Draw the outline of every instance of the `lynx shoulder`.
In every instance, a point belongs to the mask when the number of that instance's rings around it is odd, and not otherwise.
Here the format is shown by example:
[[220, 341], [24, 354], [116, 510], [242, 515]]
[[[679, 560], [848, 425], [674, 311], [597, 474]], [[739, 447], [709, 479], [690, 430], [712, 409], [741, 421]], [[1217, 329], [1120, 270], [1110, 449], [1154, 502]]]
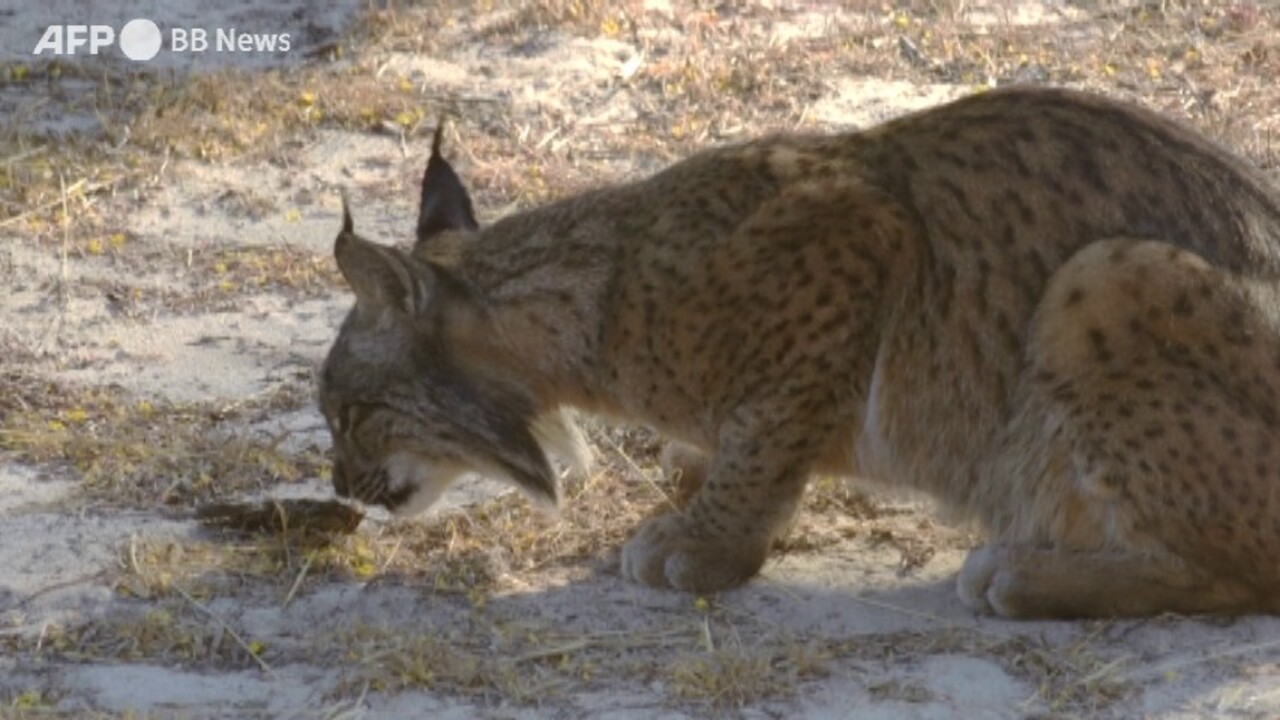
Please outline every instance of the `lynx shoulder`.
[[759, 570], [775, 537], [787, 527], [811, 474], [857, 476], [926, 491], [985, 528], [988, 543], [972, 552], [957, 579], [961, 598], [975, 609], [1010, 616], [1089, 616], [1280, 611], [1280, 233], [1280, 193], [1246, 163], [1183, 126], [1136, 107], [1069, 91], [1024, 88], [987, 92], [852, 135], [780, 135], [703, 152], [647, 179], [596, 190], [479, 227], [462, 182], [435, 146], [423, 180], [418, 236], [412, 253], [370, 243], [345, 222], [334, 252], [357, 297], [321, 372], [321, 408], [334, 434], [336, 492], [405, 513], [426, 508], [459, 473], [475, 471], [507, 479], [537, 499], [554, 502], [558, 493], [546, 451], [573, 452], [582, 443], [558, 412], [569, 406], [649, 425], [680, 444], [684, 472], [702, 480], [685, 509], [645, 523], [622, 550], [623, 574], [645, 584], [706, 592], [743, 582]]

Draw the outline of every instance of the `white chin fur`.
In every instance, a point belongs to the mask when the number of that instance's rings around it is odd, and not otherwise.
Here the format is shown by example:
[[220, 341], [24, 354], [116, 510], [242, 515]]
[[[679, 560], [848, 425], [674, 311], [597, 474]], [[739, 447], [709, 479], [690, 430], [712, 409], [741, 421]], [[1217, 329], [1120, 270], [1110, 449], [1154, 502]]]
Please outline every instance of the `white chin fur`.
[[444, 492], [464, 470], [453, 463], [441, 463], [428, 460], [410, 453], [397, 453], [388, 460], [385, 467], [388, 476], [389, 490], [394, 493], [405, 487], [414, 488], [407, 501], [390, 511], [396, 518], [408, 518], [419, 514], [431, 508]]

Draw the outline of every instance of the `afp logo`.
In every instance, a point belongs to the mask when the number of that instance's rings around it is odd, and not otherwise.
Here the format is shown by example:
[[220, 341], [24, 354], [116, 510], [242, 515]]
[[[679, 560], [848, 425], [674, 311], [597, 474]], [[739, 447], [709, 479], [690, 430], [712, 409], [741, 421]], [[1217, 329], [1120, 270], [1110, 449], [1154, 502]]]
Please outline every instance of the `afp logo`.
[[122, 27], [117, 38], [114, 28], [107, 25], [49, 25], [34, 49], [33, 55], [49, 54], [63, 56], [76, 55], [83, 51], [96, 56], [101, 49], [118, 43], [120, 51], [129, 59], [137, 61], [151, 60], [161, 50], [162, 38], [160, 29], [151, 19], [133, 19]]

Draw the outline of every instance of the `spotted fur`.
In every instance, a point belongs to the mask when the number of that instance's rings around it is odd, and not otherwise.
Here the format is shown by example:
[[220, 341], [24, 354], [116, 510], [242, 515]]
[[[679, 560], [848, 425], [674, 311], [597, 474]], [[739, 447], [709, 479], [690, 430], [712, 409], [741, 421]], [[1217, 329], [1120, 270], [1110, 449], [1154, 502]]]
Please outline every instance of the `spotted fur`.
[[1246, 163], [1179, 124], [1123, 103], [1063, 90], [1017, 88], [984, 93], [852, 135], [782, 135], [700, 153], [648, 179], [582, 194], [475, 229], [462, 183], [436, 152], [424, 182], [424, 212], [414, 253], [373, 245], [345, 229], [337, 243], [338, 262], [358, 295], [322, 375], [322, 407], [335, 433], [337, 492], [396, 507], [433, 496], [453, 474], [472, 468], [509, 478], [535, 496], [554, 500], [556, 483], [532, 424], [569, 406], [651, 426], [685, 446], [682, 463], [703, 484], [682, 511], [649, 521], [622, 550], [623, 573], [646, 584], [707, 592], [741, 583], [760, 569], [773, 539], [786, 528], [813, 473], [859, 476], [926, 491], [987, 530], [988, 544], [969, 555], [958, 581], [961, 598], [976, 609], [1011, 616], [1093, 616], [1280, 610], [1280, 193]]

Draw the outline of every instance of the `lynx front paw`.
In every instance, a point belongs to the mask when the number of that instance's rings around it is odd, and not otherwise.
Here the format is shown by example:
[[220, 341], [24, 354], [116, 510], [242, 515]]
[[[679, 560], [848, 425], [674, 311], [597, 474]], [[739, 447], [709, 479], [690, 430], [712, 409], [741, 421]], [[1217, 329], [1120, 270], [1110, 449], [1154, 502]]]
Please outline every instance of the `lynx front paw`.
[[624, 546], [622, 552], [622, 572], [625, 577], [647, 585], [699, 592], [716, 591], [741, 584], [757, 572], [765, 560], [767, 544], [744, 541], [735, 542], [709, 536], [690, 526], [684, 515], [670, 514], [649, 520]]

